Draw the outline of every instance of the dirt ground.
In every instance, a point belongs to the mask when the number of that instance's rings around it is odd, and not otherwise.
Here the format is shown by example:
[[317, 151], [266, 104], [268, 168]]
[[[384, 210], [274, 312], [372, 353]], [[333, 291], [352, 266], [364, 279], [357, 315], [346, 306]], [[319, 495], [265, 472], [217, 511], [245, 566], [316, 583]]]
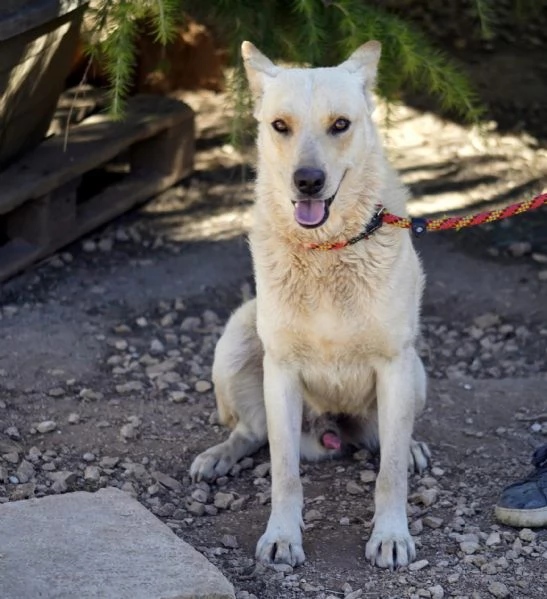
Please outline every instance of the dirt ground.
[[[421, 349], [430, 377], [429, 405], [418, 424], [418, 436], [429, 443], [433, 456], [432, 471], [411, 478], [409, 515], [418, 550], [417, 565], [391, 573], [374, 568], [363, 560], [373, 506], [374, 459], [361, 453], [334, 462], [302, 465], [306, 502], [305, 565], [295, 570], [264, 570], [253, 563], [254, 547], [269, 514], [268, 450], [264, 450], [213, 486], [192, 486], [187, 474], [193, 456], [227, 435], [215, 422], [214, 399], [209, 383], [213, 347], [231, 310], [252, 293], [252, 272], [245, 236], [252, 193], [252, 152], [240, 154], [224, 142], [228, 116], [222, 96], [198, 93], [184, 96], [198, 111], [199, 141], [194, 177], [4, 285], [0, 293], [0, 502], [113, 484], [134, 495], [178, 533], [216, 563], [237, 588], [239, 598], [426, 597], [507, 597], [539, 599], [547, 596], [547, 530], [520, 531], [496, 525], [492, 511], [500, 488], [527, 472], [532, 449], [547, 441], [547, 210], [465, 233], [433, 234], [416, 241], [428, 278]], [[391, 158], [412, 190], [411, 210], [415, 215], [475, 209], [523, 199], [546, 188], [547, 150], [527, 133], [501, 134], [493, 130], [483, 135], [410, 108], [400, 107], [386, 138]]]

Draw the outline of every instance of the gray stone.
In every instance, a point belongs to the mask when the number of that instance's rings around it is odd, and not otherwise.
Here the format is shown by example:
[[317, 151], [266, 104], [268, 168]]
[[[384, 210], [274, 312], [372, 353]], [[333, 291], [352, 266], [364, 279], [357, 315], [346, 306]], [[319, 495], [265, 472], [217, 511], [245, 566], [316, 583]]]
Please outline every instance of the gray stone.
[[349, 481], [346, 486], [346, 490], [349, 494], [354, 495], [359, 495], [364, 493], [364, 489], [359, 484], [354, 481]]
[[206, 506], [202, 503], [195, 501], [193, 501], [188, 504], [187, 508], [189, 512], [193, 515], [197, 516], [201, 516], [205, 513], [206, 509]]
[[100, 460], [100, 465], [102, 468], [106, 468], [111, 469], [115, 467], [121, 459], [119, 457], [115, 457], [105, 456]]
[[377, 476], [375, 472], [371, 470], [365, 470], [361, 472], [360, 476], [361, 482], [362, 482], [366, 484], [374, 482], [376, 480]]
[[43, 434], [48, 433], [54, 431], [57, 427], [57, 423], [51, 420], [47, 420], [49, 421], [43, 421], [38, 424], [37, 423], [36, 429], [39, 433]]
[[414, 562], [410, 563], [408, 567], [409, 571], [413, 572], [421, 570], [429, 566], [429, 561], [425, 559], [424, 559]]
[[234, 500], [234, 497], [232, 493], [216, 492], [214, 499], [214, 504], [216, 508], [223, 509], [228, 509]]
[[172, 477], [159, 471], [154, 471], [156, 472], [152, 472], [152, 475], [155, 480], [162, 485], [178, 493], [182, 492], [182, 484], [178, 481]]
[[431, 516], [425, 516], [423, 519], [423, 524], [428, 527], [433, 529], [437, 529], [441, 527], [443, 523], [443, 519], [439, 517]]
[[94, 493], [79, 492], [60, 496], [8, 503], [0, 511], [0, 555], [0, 579], [2, 583], [2, 599], [17, 599], [36, 597], [47, 599], [150, 599], [234, 599], [235, 594], [232, 586], [215, 566], [177, 536], [139, 503], [117, 489], [107, 488]]
[[84, 478], [89, 481], [98, 481], [100, 478], [100, 471], [98, 467], [96, 466], [87, 466], [85, 469], [84, 474]]
[[499, 532], [495, 531], [494, 531], [489, 534], [489, 535], [486, 540], [485, 544], [489, 547], [500, 544], [501, 542], [501, 537]]
[[489, 584], [488, 590], [492, 596], [502, 599], [509, 597], [510, 593], [507, 587], [504, 583], [498, 581], [494, 581]]
[[264, 477], [270, 472], [270, 464], [271, 463], [267, 462], [266, 463], [262, 463], [258, 465], [255, 467], [253, 472], [255, 477], [263, 478]]
[[195, 390], [200, 393], [203, 393], [208, 391], [212, 388], [212, 384], [208, 381], [204, 380], [200, 380], [195, 383]]
[[209, 497], [209, 493], [202, 489], [196, 489], [192, 492], [191, 496], [194, 500], [200, 503], [207, 503]]
[[479, 549], [479, 545], [477, 542], [471, 541], [464, 541], [460, 543], [460, 548], [462, 552], [468, 555], [472, 555], [473, 554]]
[[432, 599], [443, 599], [444, 597], [444, 589], [439, 583], [435, 585], [428, 588]]
[[535, 532], [528, 528], [524, 528], [519, 531], [519, 538], [524, 541], [532, 543], [535, 541], [536, 537], [537, 536]]
[[227, 548], [231, 548], [234, 549], [239, 547], [237, 539], [234, 535], [224, 534], [221, 540], [222, 545]]
[[323, 515], [319, 510], [313, 509], [311, 509], [304, 514], [304, 520], [307, 522], [311, 522], [321, 520], [325, 517]]
[[31, 462], [26, 460], [22, 460], [22, 461], [18, 468], [16, 472], [17, 477], [20, 483], [26, 483], [30, 481], [33, 477], [35, 473], [34, 471], [34, 467]]

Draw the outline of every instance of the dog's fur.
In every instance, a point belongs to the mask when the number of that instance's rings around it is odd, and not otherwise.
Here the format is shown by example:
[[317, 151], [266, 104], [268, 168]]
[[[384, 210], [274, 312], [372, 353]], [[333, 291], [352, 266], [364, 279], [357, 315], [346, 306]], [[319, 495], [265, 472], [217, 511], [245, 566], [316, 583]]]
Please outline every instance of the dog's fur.
[[[409, 563], [416, 556], [406, 517], [407, 468], [424, 469], [430, 456], [426, 445], [411, 439], [414, 419], [425, 403], [426, 377], [415, 347], [423, 282], [421, 267], [407, 231], [386, 225], [368, 239], [336, 251], [306, 250], [308, 243], [346, 240], [360, 233], [373, 216], [377, 203], [396, 214], [405, 215], [406, 192], [386, 161], [371, 115], [373, 108], [372, 94], [380, 52], [379, 42], [368, 42], [337, 68], [295, 69], [277, 67], [251, 44], [244, 41], [242, 52], [259, 122], [255, 215], [250, 237], [258, 296], [240, 307], [230, 319], [216, 349], [213, 374], [220, 420], [234, 429], [227, 440], [197, 456], [190, 470], [194, 480], [212, 479], [226, 473], [240, 459], [270, 442], [273, 505], [267, 529], [257, 544], [258, 560], [296, 565], [304, 561], [301, 535], [303, 498], [299, 472], [300, 456], [314, 459], [339, 453], [322, 445], [318, 430], [335, 421], [341, 441], [381, 450], [380, 468], [376, 484], [374, 528], [365, 550], [369, 560], [379, 566], [391, 568]], [[324, 189], [315, 196], [321, 200], [336, 194], [327, 221], [315, 228], [305, 228], [296, 222], [293, 203], [303, 198], [292, 177], [301, 166], [321, 169], [326, 175]], [[341, 118], [349, 120], [349, 130], [333, 134], [332, 124]], [[289, 130], [279, 133], [271, 124], [280, 118]], [[302, 433], [302, 416], [305, 405], [307, 425]]]

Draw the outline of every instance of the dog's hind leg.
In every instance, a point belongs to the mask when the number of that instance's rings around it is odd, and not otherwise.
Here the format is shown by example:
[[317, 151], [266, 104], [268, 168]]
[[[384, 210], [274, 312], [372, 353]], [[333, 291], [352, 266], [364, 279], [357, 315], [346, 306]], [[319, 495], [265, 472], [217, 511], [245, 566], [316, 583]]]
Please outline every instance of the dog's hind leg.
[[[415, 395], [415, 418], [422, 412], [425, 405], [427, 392], [427, 379], [423, 363], [419, 357], [415, 352], [414, 357], [415, 366], [414, 369]], [[428, 467], [431, 457], [431, 453], [427, 444], [416, 440], [413, 437], [410, 444], [409, 461], [409, 468], [411, 472], [416, 472], [421, 473]]]
[[194, 481], [213, 480], [226, 474], [240, 459], [257, 451], [267, 442], [266, 414], [263, 398], [263, 349], [256, 331], [256, 302], [252, 300], [238, 309], [230, 319], [223, 334], [216, 347], [213, 368], [213, 377], [220, 422], [233, 428], [227, 440], [210, 448], [196, 457], [189, 471]]
[[212, 481], [221, 476], [227, 474], [234, 465], [241, 459], [246, 456], [253, 454], [265, 444], [266, 440], [266, 434], [258, 434], [253, 430], [248, 428], [244, 422], [239, 421], [227, 440], [210, 448], [197, 456], [193, 462], [190, 471], [192, 479], [197, 482], [203, 480]]

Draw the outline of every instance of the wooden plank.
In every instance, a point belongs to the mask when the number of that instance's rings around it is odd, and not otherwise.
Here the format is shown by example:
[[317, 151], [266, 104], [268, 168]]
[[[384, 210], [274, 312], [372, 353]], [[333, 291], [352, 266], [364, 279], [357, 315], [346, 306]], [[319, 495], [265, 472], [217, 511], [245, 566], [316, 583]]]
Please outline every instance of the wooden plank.
[[103, 191], [86, 202], [82, 204], [73, 227], [69, 229], [65, 228], [57, 232], [53, 230], [47, 243], [41, 246], [37, 246], [20, 239], [14, 239], [0, 249], [0, 281], [5, 280], [21, 271], [35, 262], [44, 258], [89, 232], [106, 223], [171, 186], [176, 180], [173, 175], [161, 175], [142, 172], [138, 175], [130, 176], [126, 180], [108, 187]]
[[[4, 172], [0, 172], [0, 236], [7, 240], [0, 248], [0, 281], [6, 279], [78, 238], [171, 186], [193, 170], [194, 146], [194, 121], [191, 109], [177, 100], [151, 96], [139, 96], [132, 99], [129, 117], [122, 123], [115, 123], [105, 116], [92, 116], [73, 128], [68, 152], [63, 152], [63, 136], [52, 137]], [[127, 172], [121, 180], [88, 197], [94, 190], [86, 185], [85, 173], [107, 166], [116, 158], [126, 164]]]
[[135, 143], [153, 137], [166, 129], [184, 125], [193, 132], [193, 112], [188, 106], [175, 99], [156, 96], [141, 95], [130, 99], [127, 118], [121, 122], [114, 122], [106, 115], [97, 115], [90, 117], [70, 130], [68, 147], [65, 152], [63, 136], [55, 136], [45, 141], [15, 164], [0, 173], [0, 214], [5, 214], [25, 202], [45, 195], [55, 188], [110, 160]]

